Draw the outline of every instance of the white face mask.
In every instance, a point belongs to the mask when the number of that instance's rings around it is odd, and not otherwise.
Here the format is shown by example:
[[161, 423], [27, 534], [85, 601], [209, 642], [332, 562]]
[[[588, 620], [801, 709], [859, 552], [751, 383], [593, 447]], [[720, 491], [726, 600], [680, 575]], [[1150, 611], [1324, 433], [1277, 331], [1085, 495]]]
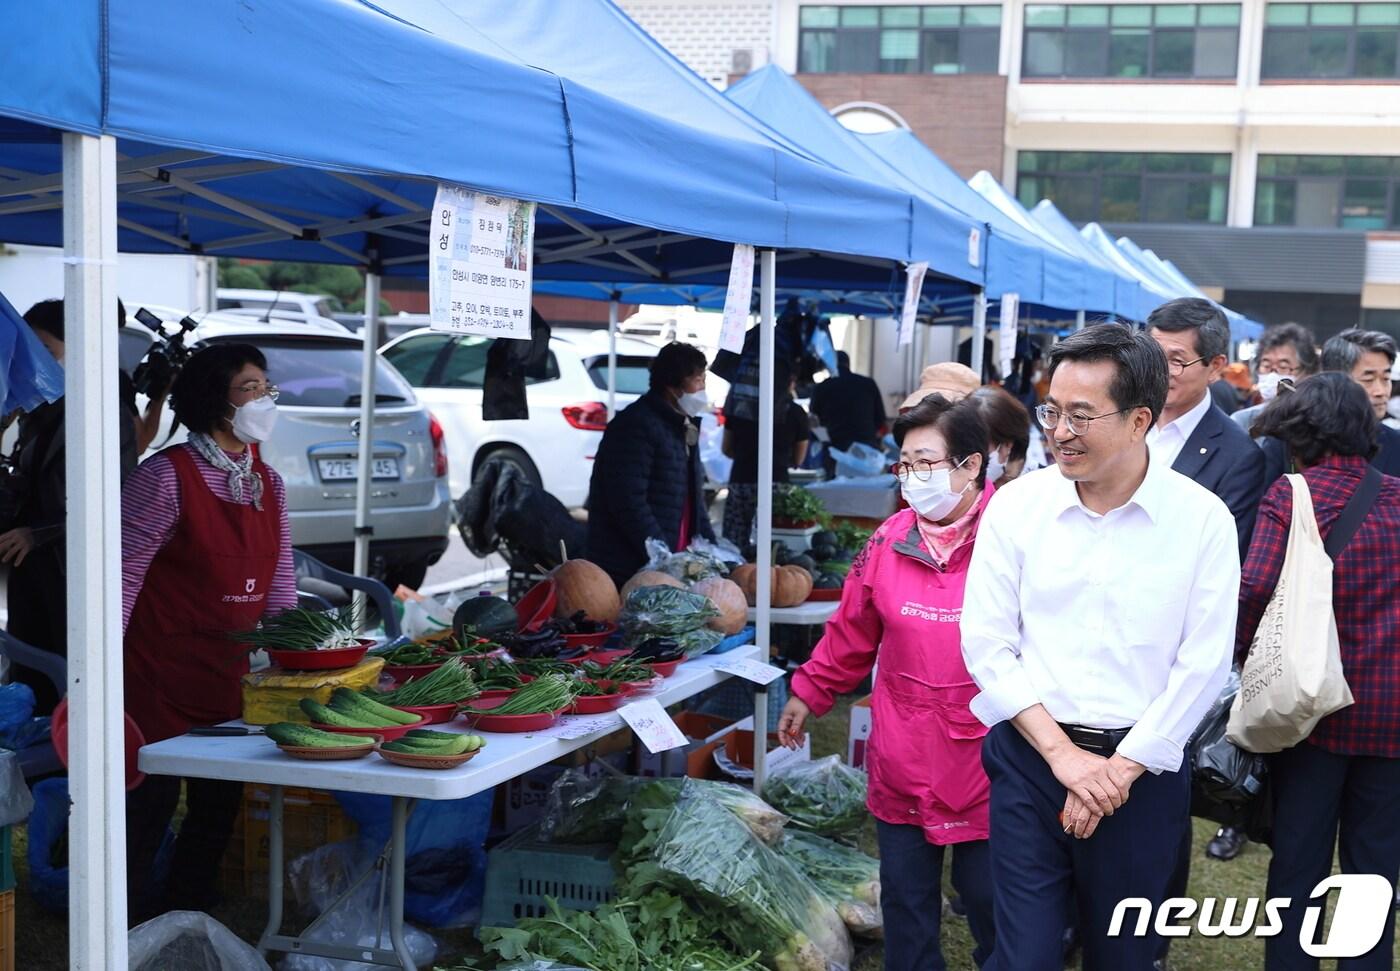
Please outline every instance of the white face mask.
[[678, 407], [689, 417], [699, 417], [709, 409], [709, 401], [706, 391], [702, 390], [698, 392], [681, 394], [677, 400]]
[[236, 408], [232, 421], [232, 429], [234, 436], [246, 444], [262, 443], [268, 439], [276, 425], [278, 415], [276, 401], [271, 396], [263, 396]]
[[951, 469], [933, 470], [929, 479], [924, 481], [911, 474], [901, 482], [901, 491], [906, 502], [924, 519], [935, 522], [945, 519], [958, 505], [966, 491], [967, 487], [957, 493], [951, 490]]
[[987, 475], [987, 481], [995, 483], [1001, 479], [1005, 472], [1006, 466], [1001, 458], [999, 449], [988, 452]]
[[1284, 375], [1276, 372], [1272, 373], [1259, 375], [1257, 385], [1262, 400], [1267, 403], [1273, 400], [1277, 395], [1280, 382], [1285, 379]]

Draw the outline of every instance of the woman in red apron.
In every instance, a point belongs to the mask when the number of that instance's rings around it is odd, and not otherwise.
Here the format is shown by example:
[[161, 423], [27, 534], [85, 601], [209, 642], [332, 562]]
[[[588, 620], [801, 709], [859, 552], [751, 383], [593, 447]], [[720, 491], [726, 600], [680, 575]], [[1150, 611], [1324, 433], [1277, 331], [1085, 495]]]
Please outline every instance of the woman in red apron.
[[[297, 605], [284, 486], [279, 476], [257, 458], [254, 446], [268, 437], [275, 422], [277, 389], [268, 383], [265, 356], [250, 344], [218, 344], [193, 354], [172, 386], [174, 414], [190, 431], [188, 443], [166, 449], [142, 464], [125, 483], [122, 499], [123, 547], [125, 708], [150, 743], [241, 716], [241, 676], [249, 670], [247, 648], [228, 638], [230, 632], [252, 629], [263, 616]], [[128, 862], [130, 907], [133, 924], [165, 911], [167, 900], [179, 909], [206, 910], [215, 902], [214, 880], [240, 807], [243, 784], [216, 780], [184, 779], [187, 813], [176, 839], [164, 896], [156, 891], [153, 866], [180, 798], [180, 778], [149, 776], [128, 798]]]

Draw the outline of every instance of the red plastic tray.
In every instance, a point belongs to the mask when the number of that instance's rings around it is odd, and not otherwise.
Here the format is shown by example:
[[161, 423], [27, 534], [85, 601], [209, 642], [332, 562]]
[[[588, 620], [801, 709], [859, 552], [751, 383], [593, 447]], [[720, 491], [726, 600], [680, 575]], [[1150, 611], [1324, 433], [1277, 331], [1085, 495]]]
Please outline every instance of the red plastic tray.
[[807, 602], [823, 602], [840, 601], [842, 593], [841, 587], [834, 589], [814, 589], [807, 598]]
[[624, 648], [605, 651], [595, 651], [591, 653], [588, 659], [600, 665], [607, 665], [612, 663], [631, 654], [631, 649]]
[[650, 663], [645, 665], [663, 678], [673, 676], [676, 672], [678, 668], [686, 660], [684, 658], [674, 661], [658, 663]]
[[[556, 711], [521, 715], [492, 715], [487, 711], [480, 713], [464, 711], [461, 716], [473, 728], [489, 732], [518, 733], [542, 730], [553, 726], [568, 709], [567, 706]], [[484, 701], [478, 699], [476, 707], [487, 709], [498, 707], [505, 699]]]
[[553, 579], [546, 578], [533, 586], [515, 606], [519, 627], [521, 631], [534, 629], [552, 618], [557, 599], [557, 589]]
[[451, 722], [461, 705], [460, 703], [445, 704], [422, 706], [391, 706], [398, 710], [419, 715], [424, 719], [423, 725]]
[[385, 665], [382, 672], [394, 680], [396, 684], [401, 684], [413, 678], [421, 677], [431, 673], [441, 666], [446, 660], [429, 664], [411, 665]]
[[323, 731], [339, 734], [355, 735], [379, 738], [382, 741], [393, 741], [399, 739], [409, 731], [414, 729], [421, 728], [429, 722], [421, 721], [416, 723], [405, 725], [381, 727], [352, 728], [313, 723], [310, 727]]
[[353, 667], [359, 663], [373, 644], [373, 641], [362, 641], [357, 646], [316, 651], [268, 650], [268, 656], [273, 664], [286, 670], [327, 670]]
[[626, 690], [611, 694], [594, 696], [581, 696], [576, 699], [571, 710], [575, 714], [587, 715], [604, 713], [619, 708], [626, 700], [630, 693]]
[[606, 630], [597, 633], [589, 634], [564, 634], [566, 648], [585, 647], [601, 647], [617, 630], [616, 624], [609, 623]]

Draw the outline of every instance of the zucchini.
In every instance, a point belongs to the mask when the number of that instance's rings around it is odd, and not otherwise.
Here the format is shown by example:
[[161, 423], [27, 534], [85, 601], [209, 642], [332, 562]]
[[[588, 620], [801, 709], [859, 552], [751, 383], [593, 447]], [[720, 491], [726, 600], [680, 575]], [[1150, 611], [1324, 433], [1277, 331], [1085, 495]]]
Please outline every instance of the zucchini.
[[384, 723], [374, 724], [358, 715], [348, 716], [321, 704], [310, 698], [304, 698], [299, 704], [300, 708], [314, 724], [322, 724], [340, 727], [366, 729], [391, 727]]
[[422, 720], [421, 716], [401, 711], [378, 702], [358, 692], [339, 686], [332, 694], [331, 707], [350, 717], [380, 718], [392, 724], [404, 725], [419, 724]]
[[266, 735], [279, 745], [309, 747], [342, 748], [355, 745], [372, 744], [375, 738], [325, 732], [304, 725], [293, 723], [277, 723], [267, 726], [264, 730]]

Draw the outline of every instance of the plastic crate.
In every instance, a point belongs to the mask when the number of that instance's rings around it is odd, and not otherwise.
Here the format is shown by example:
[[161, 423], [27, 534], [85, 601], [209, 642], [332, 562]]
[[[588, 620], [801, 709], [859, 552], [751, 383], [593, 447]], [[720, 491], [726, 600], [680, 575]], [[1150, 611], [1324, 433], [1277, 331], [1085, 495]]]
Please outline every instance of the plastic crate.
[[0, 971], [15, 971], [15, 894], [12, 889], [0, 893]]
[[[220, 886], [226, 896], [249, 896], [261, 899], [266, 897], [268, 885], [270, 806], [270, 790], [265, 785], [245, 784], [242, 812], [222, 861], [220, 871]], [[331, 793], [291, 787], [284, 789], [283, 808], [284, 860], [288, 865], [302, 855], [325, 845], [354, 838], [358, 827], [343, 811]]]
[[481, 926], [513, 926], [518, 919], [543, 916], [546, 912], [546, 897], [553, 898], [565, 909], [592, 911], [615, 897], [616, 874], [610, 860], [612, 847], [597, 845], [556, 845], [539, 841], [537, 828], [531, 827], [511, 836], [489, 852]]
[[0, 827], [0, 892], [14, 890], [16, 881], [13, 865], [13, 834], [9, 825]]

